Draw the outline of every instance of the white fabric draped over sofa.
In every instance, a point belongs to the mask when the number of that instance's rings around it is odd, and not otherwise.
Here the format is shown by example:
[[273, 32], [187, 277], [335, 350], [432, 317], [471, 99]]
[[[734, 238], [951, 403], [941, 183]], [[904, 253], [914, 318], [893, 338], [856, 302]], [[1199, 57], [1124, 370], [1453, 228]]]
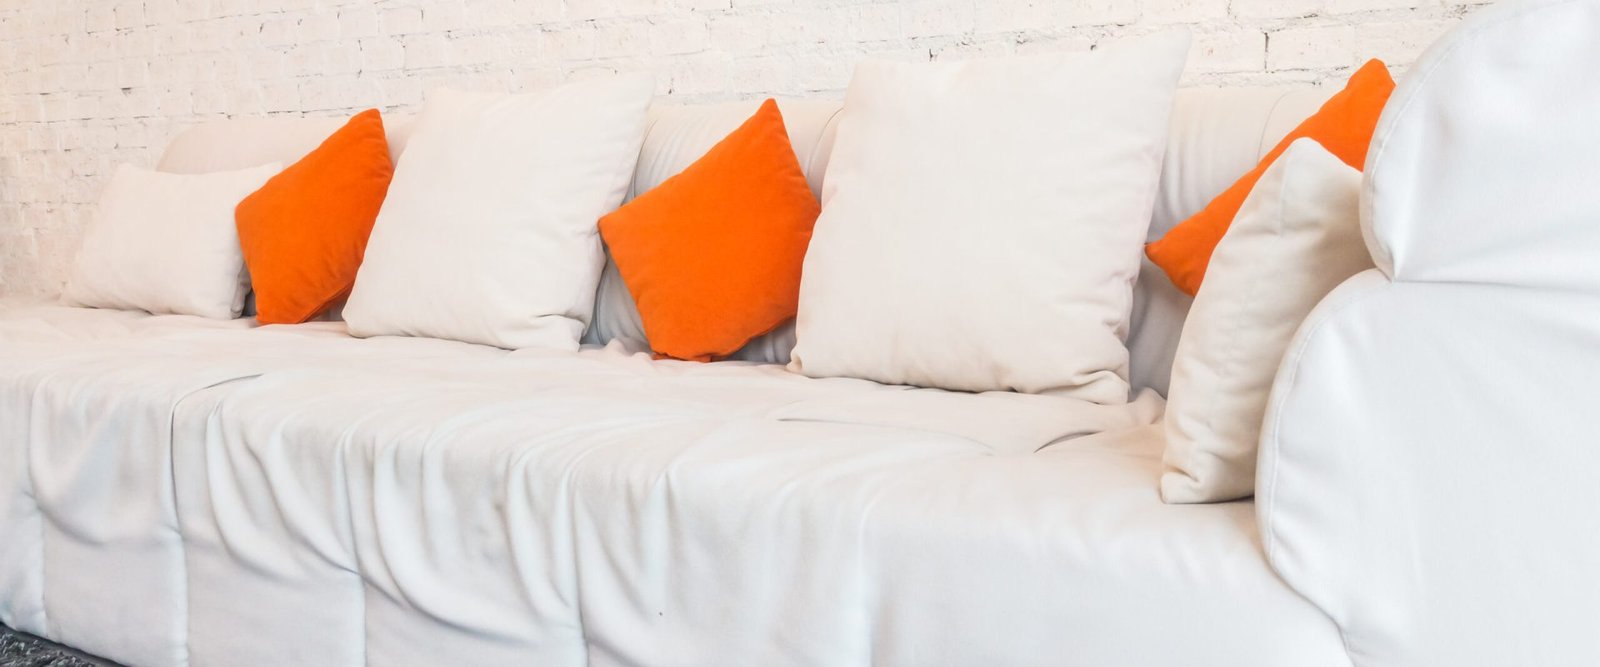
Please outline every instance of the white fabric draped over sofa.
[[[1136, 401], [1114, 408], [1054, 397], [957, 393], [798, 377], [773, 364], [652, 362], [639, 348], [636, 314], [614, 274], [604, 283], [591, 343], [576, 355], [503, 350], [428, 339], [349, 339], [338, 322], [266, 327], [44, 306], [0, 311], [0, 532], [13, 536], [0, 563], [0, 622], [133, 664], [1022, 664], [1057, 655], [1088, 664], [1345, 664], [1335, 626], [1266, 567], [1249, 502], [1191, 508], [1159, 501], [1161, 391], [1187, 303], [1154, 269], [1141, 280], [1133, 340]], [[1187, 90], [1180, 96], [1153, 236], [1203, 205], [1324, 99], [1316, 89]], [[206, 171], [296, 156], [314, 146], [334, 121], [271, 118], [200, 126], [175, 139], [160, 167], [171, 171]], [[750, 113], [753, 103], [658, 108], [636, 173], [635, 194], [681, 169]], [[792, 139], [815, 188], [826, 165], [837, 102], [785, 102]], [[783, 330], [745, 350], [746, 358], [782, 358]], [[393, 150], [403, 153], [404, 121], [391, 123]]]
[[1, 565], [6, 623], [133, 664], [921, 664], [1027, 663], [1047, 654], [1103, 663], [1333, 664], [1345, 661], [1330, 621], [1274, 577], [1262, 558], [1248, 502], [1195, 508], [1162, 505], [1152, 485], [1160, 470], [1159, 397], [1150, 392], [1126, 407], [1016, 394], [971, 395], [794, 376], [774, 365], [658, 363], [619, 344], [573, 354], [516, 352], [424, 339], [349, 339], [336, 323], [255, 329], [113, 322], [95, 343], [22, 342], [8, 334], [32, 319], [79, 330], [103, 326], [49, 306], [2, 316], [0, 442], [28, 444], [5, 449], [4, 534], [15, 536]]
[[[1260, 463], [1260, 502], [1170, 506], [1159, 501], [1161, 396], [1186, 303], [1155, 270], [1140, 278], [1131, 342], [1136, 401], [1111, 408], [1056, 397], [956, 393], [797, 377], [772, 364], [653, 362], [638, 345], [625, 290], [607, 282], [588, 346], [576, 353], [515, 352], [429, 339], [349, 339], [338, 322], [275, 327], [42, 306], [0, 305], [0, 618], [0, 622], [136, 665], [423, 664], [1128, 664], [1132, 665], [1585, 664], [1599, 663], [1600, 502], [1589, 414], [1600, 333], [1594, 111], [1600, 108], [1600, 0], [1528, 0], [1480, 11], [1431, 51], [1395, 94], [1368, 164], [1363, 227], [1379, 268], [1348, 281], [1304, 325], [1277, 381]], [[1243, 172], [1322, 99], [1317, 91], [1225, 90], [1180, 95], [1152, 237], [1195, 209]], [[296, 157], [332, 128], [332, 120], [270, 119], [201, 126], [176, 139], [162, 168], [201, 172]], [[754, 105], [658, 109], [636, 177], [635, 194], [684, 166]], [[826, 163], [834, 104], [786, 103], [796, 149], [815, 185]], [[746, 353], [767, 358], [783, 353], [782, 331]]]
[[1478, 12], [1430, 49], [1407, 76], [1388, 105], [1369, 154], [1363, 203], [1363, 230], [1378, 269], [1358, 275], [1326, 298], [1306, 322], [1279, 373], [1263, 439], [1257, 490], [1262, 530], [1274, 569], [1337, 622], [1358, 664], [1600, 664], [1600, 487], [1593, 478], [1600, 461], [1594, 414], [1600, 395], [1600, 194], [1600, 1], [1535, 0], [1503, 3]]

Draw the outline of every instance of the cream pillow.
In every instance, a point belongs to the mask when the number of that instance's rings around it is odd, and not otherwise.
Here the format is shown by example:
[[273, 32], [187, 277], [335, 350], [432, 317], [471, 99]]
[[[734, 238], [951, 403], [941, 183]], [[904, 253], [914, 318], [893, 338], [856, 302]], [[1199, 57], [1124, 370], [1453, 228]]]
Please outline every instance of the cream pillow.
[[598, 218], [618, 206], [627, 190], [643, 137], [654, 84], [648, 75], [628, 75], [572, 83], [538, 93], [513, 95], [434, 91], [421, 111], [374, 227], [365, 257], [343, 315], [353, 336], [416, 335], [513, 348], [538, 347], [574, 350], [592, 314], [595, 292], [604, 257], [596, 226]]
[[270, 164], [248, 169], [204, 174], [171, 174], [123, 165], [116, 170], [100, 199], [98, 211], [79, 252], [61, 300], [70, 305], [145, 311], [161, 314], [184, 314], [216, 319], [238, 318], [249, 286], [233, 214], [237, 204], [281, 170], [281, 164]]
[[804, 265], [792, 369], [811, 376], [838, 376], [969, 391], [1005, 390], [1066, 395], [1109, 405], [1128, 401], [1126, 334], [1135, 279], [1159, 177], [1175, 85], [1185, 62], [1190, 38], [1176, 33], [1142, 38], [1090, 52], [950, 63], [865, 62], [857, 67], [846, 97], [822, 194], [823, 207]]
[[1253, 494], [1258, 444], [1271, 388], [1280, 362], [1300, 323], [1326, 294], [1350, 276], [1374, 266], [1359, 229], [1359, 204], [1362, 175], [1309, 138], [1294, 142], [1255, 186], [1211, 258], [1204, 281], [1187, 318], [1177, 351], [1165, 417], [1166, 445], [1161, 490], [1166, 503], [1194, 503], [1233, 500]]

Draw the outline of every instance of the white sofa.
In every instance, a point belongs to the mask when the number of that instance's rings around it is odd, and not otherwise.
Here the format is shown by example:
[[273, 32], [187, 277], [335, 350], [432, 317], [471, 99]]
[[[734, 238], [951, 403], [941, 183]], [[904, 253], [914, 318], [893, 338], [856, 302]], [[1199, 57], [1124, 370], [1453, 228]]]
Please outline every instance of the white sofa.
[[[1567, 451], [1593, 437], [1582, 418], [1594, 391], [1543, 385], [1591, 368], [1600, 337], [1593, 280], [1576, 287], [1524, 266], [1529, 248], [1507, 243], [1504, 205], [1475, 185], [1483, 155], [1458, 133], [1448, 170], [1407, 172], [1427, 123], [1482, 132], [1516, 166], [1557, 147], [1507, 145], [1505, 119], [1443, 98], [1437, 83], [1472, 76], [1551, 103], [1553, 93], [1519, 80], [1520, 67], [1562, 68], [1560, 57], [1496, 68], [1495, 53], [1547, 26], [1600, 21], [1596, 1], [1548, 0], [1483, 11], [1464, 32], [1465, 49], [1436, 48], [1395, 97], [1416, 114], [1386, 117], [1369, 174], [1368, 237], [1391, 254], [1323, 302], [1284, 365], [1263, 444], [1260, 502], [1170, 506], [1159, 500], [1161, 398], [1187, 303], [1154, 268], [1139, 279], [1130, 347], [1136, 399], [1124, 407], [1006, 393], [968, 394], [799, 377], [772, 363], [652, 361], [635, 339], [639, 325], [614, 272], [607, 272], [587, 346], [577, 353], [502, 350], [432, 339], [350, 339], [337, 321], [283, 327], [11, 303], [0, 309], [0, 623], [137, 665], [732, 664], [775, 665], [1270, 665], [1578, 663], [1600, 656], [1595, 451]], [[1325, 99], [1316, 89], [1228, 89], [1180, 93], [1151, 238], [1201, 207]], [[334, 127], [336, 120], [264, 119], [201, 125], [174, 139], [159, 167], [200, 172], [297, 158]], [[635, 195], [682, 168], [752, 111], [754, 103], [657, 108], [635, 176]], [[836, 102], [785, 102], [792, 140], [814, 188], [827, 165]], [[1557, 259], [1597, 247], [1600, 226], [1565, 215], [1544, 228], [1536, 206], [1521, 229]], [[789, 334], [780, 330], [745, 350], [745, 359], [782, 359]], [[1599, 85], [1562, 95], [1585, 110], [1600, 109]], [[1559, 49], [1600, 53], [1559, 31], [1537, 38]], [[1449, 234], [1466, 244], [1419, 252], [1419, 236]], [[1488, 346], [1517, 352], [1470, 370]], [[392, 150], [404, 152], [405, 123], [392, 123]], [[1556, 166], [1584, 172], [1594, 150]], [[1565, 138], [1594, 149], [1600, 133]], [[1404, 180], [1381, 181], [1386, 163]], [[1427, 201], [1463, 200], [1428, 212]]]
[[[894, 389], [860, 381], [803, 379], [771, 364], [652, 362], [624, 337], [641, 331], [621, 283], [608, 271], [587, 349], [575, 356], [503, 351], [429, 339], [347, 339], [336, 322], [287, 327], [53, 307], [15, 309], [0, 317], [7, 357], [1, 442], [8, 442], [2, 489], [32, 488], [7, 500], [8, 534], [38, 536], [12, 543], [0, 622], [132, 664], [895, 664], [1029, 663], [1064, 655], [1086, 664], [1343, 664], [1332, 622], [1277, 579], [1264, 560], [1249, 502], [1205, 507], [1163, 506], [1156, 491], [1162, 441], [1156, 421], [1186, 302], [1154, 268], [1140, 281], [1140, 316], [1132, 332], [1134, 383], [1148, 390], [1129, 408], [1044, 397]], [[1318, 90], [1246, 89], [1182, 92], [1153, 235], [1193, 212], [1245, 170], [1326, 96]], [[176, 138], [160, 162], [161, 170], [202, 172], [299, 157], [335, 127], [337, 120], [263, 119], [201, 125]], [[635, 194], [683, 168], [753, 111], [752, 103], [657, 108], [636, 173]], [[816, 188], [827, 161], [838, 102], [784, 102], [793, 143]], [[744, 351], [747, 357], [785, 358], [782, 330]], [[403, 151], [406, 123], [397, 121], [390, 144]], [[62, 424], [59, 409], [80, 410], [81, 420]]]

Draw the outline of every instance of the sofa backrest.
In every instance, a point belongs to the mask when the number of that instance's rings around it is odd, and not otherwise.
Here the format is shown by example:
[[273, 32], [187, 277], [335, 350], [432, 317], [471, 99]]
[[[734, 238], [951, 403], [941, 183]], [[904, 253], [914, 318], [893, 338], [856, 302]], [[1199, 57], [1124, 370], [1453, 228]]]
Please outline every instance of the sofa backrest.
[[[1314, 112], [1330, 93], [1313, 87], [1185, 89], [1177, 95], [1167, 155], [1149, 235], [1152, 240], [1203, 206], [1250, 168], [1299, 122]], [[281, 116], [207, 122], [184, 131], [171, 142], [157, 166], [161, 171], [195, 173], [242, 168], [273, 161], [295, 162], [345, 121], [341, 118], [311, 118]], [[755, 111], [758, 100], [705, 105], [659, 104], [654, 108], [629, 197], [651, 189], [688, 165]], [[1175, 289], [1159, 270], [1146, 261], [1137, 284], [1129, 340], [1132, 385], [1166, 392], [1173, 357], [1190, 300]], [[813, 190], [819, 193], [831, 151], [840, 103], [836, 100], [790, 100], [780, 102], [796, 153]], [[614, 267], [608, 266], [600, 286], [594, 321], [584, 341], [602, 342], [621, 337], [643, 338], [636, 310]], [[786, 361], [793, 342], [793, 327], [785, 327], [752, 343], [738, 358]], [[409, 134], [410, 116], [386, 116], [392, 154], [399, 160]]]

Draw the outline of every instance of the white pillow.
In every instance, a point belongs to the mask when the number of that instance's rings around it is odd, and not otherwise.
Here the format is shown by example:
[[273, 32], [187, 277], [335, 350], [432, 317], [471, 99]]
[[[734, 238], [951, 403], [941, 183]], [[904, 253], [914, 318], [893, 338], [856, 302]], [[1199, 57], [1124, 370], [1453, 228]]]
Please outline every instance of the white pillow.
[[70, 305], [146, 311], [161, 314], [184, 314], [216, 319], [233, 319], [240, 315], [248, 285], [234, 214], [238, 203], [283, 169], [275, 163], [242, 170], [200, 174], [171, 174], [122, 165], [117, 169], [101, 197], [95, 221], [88, 231], [61, 299]]
[[823, 188], [823, 206], [804, 266], [792, 369], [813, 376], [839, 376], [970, 391], [1003, 390], [1067, 395], [1109, 405], [1128, 400], [1126, 333], [1140, 254], [1152, 212], [1176, 82], [1184, 66], [1190, 38], [1182, 32], [1131, 40], [1092, 52], [948, 63], [867, 62], [858, 66], [848, 90]]
[[604, 256], [596, 225], [599, 217], [618, 206], [626, 193], [643, 138], [654, 83], [646, 74], [580, 81], [533, 94], [485, 94], [438, 90], [431, 94], [417, 120], [378, 217], [344, 315], [353, 336], [417, 335], [512, 348], [537, 347], [575, 349], [591, 315]]
[[1176, 356], [1165, 418], [1167, 470], [1160, 479], [1163, 498], [1170, 503], [1194, 503], [1232, 500], [1252, 495], [1261, 428], [1277, 369], [1300, 323], [1323, 297], [1345, 279], [1374, 265], [1360, 231], [1359, 208], [1362, 174], [1308, 138], [1294, 142], [1260, 178], [1212, 256], [1203, 283], [1186, 320]]

